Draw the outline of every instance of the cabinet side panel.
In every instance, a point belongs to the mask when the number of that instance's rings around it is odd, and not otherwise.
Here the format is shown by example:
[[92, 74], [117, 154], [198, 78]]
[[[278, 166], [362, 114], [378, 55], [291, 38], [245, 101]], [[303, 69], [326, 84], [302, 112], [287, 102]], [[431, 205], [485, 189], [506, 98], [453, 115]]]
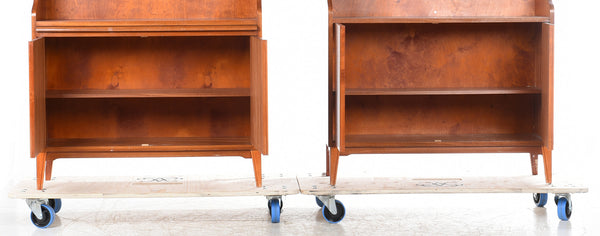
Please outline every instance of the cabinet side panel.
[[29, 42], [29, 70], [30, 75], [29, 82], [30, 89], [29, 93], [30, 107], [30, 151], [31, 157], [34, 157], [41, 152], [43, 152], [46, 146], [46, 122], [45, 87], [45, 38], [41, 38]]
[[344, 25], [340, 24], [336, 24], [336, 78], [338, 91], [337, 100], [337, 108], [338, 106], [337, 115], [338, 121], [337, 133], [338, 147], [341, 152], [345, 151], [346, 120], [346, 98], [345, 94], [346, 84], [346, 29]]
[[205, 0], [201, 1], [193, 0], [145, 0], [141, 2], [137, 0], [104, 0], [100, 1], [94, 0], [47, 0], [42, 3], [44, 20], [120, 20], [143, 19], [190, 19], [213, 18], [224, 18], [253, 19], [257, 17], [257, 9], [258, 5], [256, 1], [240, 0]]
[[267, 42], [257, 37], [251, 37], [250, 43], [251, 64], [251, 135], [251, 142], [260, 152], [266, 155], [268, 154], [268, 97], [267, 74]]
[[510, 0], [462, 0], [458, 1], [436, 0], [398, 0], [394, 1], [386, 0], [333, 0], [333, 5], [334, 17], [363, 17], [376, 16], [380, 17], [393, 16], [422, 16], [431, 17], [454, 16], [535, 16], [535, 0], [522, 0], [518, 1]]
[[553, 148], [553, 124], [554, 88], [554, 25], [550, 24], [543, 24], [542, 26], [541, 49], [539, 54], [540, 70], [539, 76], [542, 78], [540, 79], [542, 92], [540, 122], [540, 136], [541, 136], [545, 146], [552, 150]]

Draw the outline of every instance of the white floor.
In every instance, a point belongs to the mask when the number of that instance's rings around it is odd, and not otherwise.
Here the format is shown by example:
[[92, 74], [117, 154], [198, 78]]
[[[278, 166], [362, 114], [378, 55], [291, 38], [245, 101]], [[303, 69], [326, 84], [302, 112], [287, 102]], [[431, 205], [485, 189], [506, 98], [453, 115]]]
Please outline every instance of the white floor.
[[[573, 214], [570, 221], [564, 222], [558, 219], [555, 205], [551, 195], [545, 208], [535, 208], [530, 194], [481, 194], [367, 195], [337, 196], [346, 206], [346, 218], [338, 224], [329, 224], [322, 217], [313, 196], [297, 195], [285, 197], [281, 223], [272, 225], [267, 209], [267, 200], [263, 197], [185, 198], [143, 199], [63, 199], [63, 206], [54, 224], [45, 230], [34, 228], [29, 219], [30, 212], [23, 200], [6, 198], [6, 192], [13, 184], [9, 180], [0, 195], [0, 235], [257, 235], [448, 235], [600, 235], [600, 210], [598, 184], [593, 181], [598, 178], [591, 165], [577, 169], [566, 161], [557, 160], [555, 179], [566, 173], [580, 177], [590, 189], [589, 193], [573, 195]], [[380, 157], [360, 158], [345, 157], [340, 164], [339, 179], [361, 172], [356, 176], [365, 175], [391, 176], [400, 174], [410, 176], [479, 176], [518, 175], [529, 171], [527, 154], [513, 156], [493, 155], [475, 158], [467, 155], [449, 156]], [[200, 159], [164, 159], [154, 161], [160, 166], [164, 162], [173, 163], [188, 162], [177, 167], [192, 166], [206, 166], [200, 171], [207, 171], [211, 168], [224, 169], [226, 165], [239, 164], [239, 175], [251, 174], [250, 163], [240, 160], [235, 162]], [[96, 164], [91, 160], [65, 161], [56, 166], [57, 173], [78, 174], [66, 169], [81, 170]], [[95, 160], [115, 167], [110, 170], [128, 173], [116, 167], [126, 168], [133, 163], [141, 164], [140, 160]], [[105, 168], [96, 172], [90, 171], [92, 175], [109, 171]], [[148, 158], [144, 163], [155, 162]], [[275, 161], [267, 158], [267, 163]], [[117, 165], [125, 162], [129, 165]]]
[[442, 234], [495, 235], [499, 234], [514, 235], [599, 235], [600, 229], [598, 225], [599, 207], [585, 207], [585, 201], [590, 199], [584, 195], [574, 195], [575, 210], [570, 222], [566, 222], [558, 220], [554, 203], [550, 203], [544, 208], [535, 208], [528, 194], [461, 194], [459, 195], [419, 195], [337, 196], [345, 204], [347, 213], [345, 218], [340, 224], [329, 224], [324, 221], [313, 197], [299, 195], [286, 197], [280, 224], [271, 224], [266, 205], [266, 199], [259, 197], [149, 199], [113, 199], [63, 200], [63, 208], [51, 227], [43, 230], [35, 228], [29, 221], [29, 211], [22, 200], [13, 200], [5, 201], [0, 216], [0, 227], [4, 235], [203, 235], [346, 235], [395, 235], [418, 234], [437, 235]]

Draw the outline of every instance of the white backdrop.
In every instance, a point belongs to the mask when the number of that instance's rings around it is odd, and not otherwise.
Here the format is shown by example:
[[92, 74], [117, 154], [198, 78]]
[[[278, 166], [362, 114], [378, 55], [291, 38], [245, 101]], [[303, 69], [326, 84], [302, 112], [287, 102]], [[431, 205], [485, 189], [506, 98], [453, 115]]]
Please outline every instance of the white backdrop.
[[[264, 38], [268, 40], [269, 78], [269, 136], [270, 156], [263, 158], [263, 172], [267, 174], [284, 173], [295, 175], [309, 172], [320, 173], [325, 169], [325, 145], [327, 141], [327, 7], [326, 0], [263, 0]], [[592, 181], [600, 177], [597, 170], [600, 156], [596, 150], [600, 143], [598, 123], [600, 117], [598, 111], [600, 81], [597, 56], [599, 52], [596, 22], [600, 4], [594, 0], [584, 1], [555, 0], [556, 15], [555, 42], [555, 132], [554, 170], [557, 175], [567, 175], [586, 179], [591, 187], [598, 185]], [[29, 158], [28, 58], [27, 42], [31, 37], [30, 11], [32, 0], [5, 1], [0, 9], [2, 19], [0, 51], [0, 175], [1, 199], [6, 197], [6, 190], [18, 179], [35, 177], [35, 160]], [[528, 154], [514, 154], [488, 155], [380, 155], [342, 157], [340, 165], [340, 177], [352, 175], [487, 175], [528, 174], [530, 170]], [[212, 158], [93, 159], [59, 159], [54, 163], [54, 176], [170, 175], [193, 174], [209, 176], [217, 175], [253, 177], [251, 161], [236, 157]], [[413, 160], [411, 165], [404, 165], [406, 160]], [[474, 156], [462, 160], [460, 156]], [[503, 165], [508, 168], [496, 168]]]

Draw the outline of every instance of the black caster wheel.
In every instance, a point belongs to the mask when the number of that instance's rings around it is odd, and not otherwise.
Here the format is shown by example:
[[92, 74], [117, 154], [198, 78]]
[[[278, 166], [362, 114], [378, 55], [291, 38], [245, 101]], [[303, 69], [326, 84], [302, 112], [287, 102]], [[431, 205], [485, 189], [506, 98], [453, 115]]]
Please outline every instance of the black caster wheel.
[[274, 223], [279, 223], [280, 221], [280, 216], [283, 205], [283, 201], [280, 199], [270, 199], [268, 202], [269, 213], [271, 217], [271, 222]]
[[534, 193], [533, 196], [534, 203], [535, 203], [537, 207], [544, 207], [546, 205], [548, 197], [548, 194], [546, 193]]
[[41, 228], [46, 228], [50, 226], [53, 222], [55, 218], [55, 212], [53, 208], [47, 205], [43, 204], [41, 206], [42, 214], [42, 218], [38, 219], [33, 212], [31, 213], [30, 218], [32, 222], [36, 227]]
[[319, 207], [323, 207], [324, 205], [322, 201], [317, 197], [315, 197], [316, 202]]
[[326, 206], [322, 207], [322, 214], [326, 221], [333, 224], [338, 223], [342, 221], [345, 215], [345, 208], [341, 201], [337, 200], [335, 201], [337, 210], [337, 214], [333, 214], [328, 210]]
[[62, 206], [62, 202], [61, 199], [49, 199], [48, 201], [48, 205], [53, 208], [55, 213], [57, 213], [61, 210]]
[[557, 207], [557, 211], [559, 219], [560, 219], [563, 221], [568, 221], [570, 218], [572, 211], [572, 204], [571, 200], [565, 197], [559, 197]]

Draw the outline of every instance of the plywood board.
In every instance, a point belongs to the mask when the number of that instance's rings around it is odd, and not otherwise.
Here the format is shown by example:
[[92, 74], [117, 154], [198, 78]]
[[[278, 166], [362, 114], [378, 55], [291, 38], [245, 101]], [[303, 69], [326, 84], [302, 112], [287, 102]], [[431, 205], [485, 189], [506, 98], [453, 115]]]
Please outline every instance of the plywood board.
[[240, 178], [236, 179], [230, 178], [212, 179], [193, 176], [170, 176], [168, 177], [57, 177], [50, 181], [45, 182], [44, 190], [36, 190], [35, 179], [20, 181], [9, 193], [9, 197], [14, 198], [153, 198], [176, 197], [214, 197], [237, 196], [277, 196], [298, 194], [299, 190], [296, 178], [281, 176], [263, 178], [263, 187], [257, 188], [253, 178]]
[[588, 188], [582, 186], [570, 184], [558, 184], [546, 185], [543, 176], [494, 177], [442, 178], [394, 178], [386, 177], [338, 178], [336, 186], [329, 185], [329, 177], [313, 176], [297, 177], [301, 193], [308, 195], [339, 195], [362, 194], [411, 194], [458, 193], [584, 193], [588, 191]]

